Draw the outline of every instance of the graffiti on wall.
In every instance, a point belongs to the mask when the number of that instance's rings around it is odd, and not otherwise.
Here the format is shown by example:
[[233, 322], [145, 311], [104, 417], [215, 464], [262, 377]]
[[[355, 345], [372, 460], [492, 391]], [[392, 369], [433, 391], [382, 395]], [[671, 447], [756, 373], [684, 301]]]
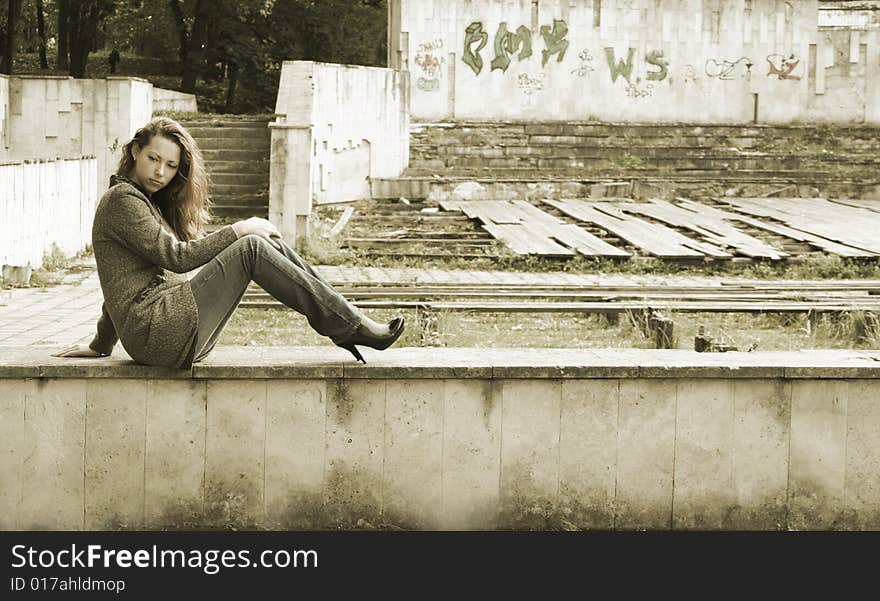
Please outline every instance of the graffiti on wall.
[[515, 33], [508, 31], [506, 22], [502, 22], [499, 27], [495, 37], [494, 45], [495, 57], [491, 63], [491, 70], [501, 69], [505, 73], [510, 64], [510, 57], [519, 52], [517, 59], [521, 61], [533, 55], [532, 54], [531, 31], [525, 26], [519, 26]]
[[743, 69], [740, 76], [750, 80], [751, 76], [751, 69], [754, 65], [748, 57], [741, 57], [735, 61], [711, 59], [708, 59], [705, 64], [705, 72], [708, 77], [723, 80], [731, 80], [735, 77], [739, 67], [742, 65]]
[[[493, 46], [495, 55], [491, 62], [491, 70], [500, 70], [506, 72], [515, 54], [519, 62], [532, 56], [532, 31], [522, 24], [513, 32], [509, 31], [506, 22], [502, 22], [496, 32]], [[461, 60], [469, 66], [476, 76], [482, 72], [484, 64], [481, 52], [488, 44], [489, 35], [483, 28], [483, 23], [475, 20], [465, 29], [464, 46]], [[552, 27], [547, 25], [541, 26], [540, 32], [546, 46], [542, 51], [542, 68], [554, 54], [558, 63], [562, 61], [570, 43], [566, 38], [568, 31], [566, 21], [554, 19]]]
[[642, 87], [639, 86], [639, 82], [638, 81], [634, 83], [627, 83], [625, 90], [627, 96], [631, 98], [638, 99], [645, 98], [653, 95], [653, 84], [649, 83]]
[[[483, 65], [483, 61], [480, 52], [488, 43], [488, 33], [482, 30], [482, 22], [473, 22], [465, 29], [464, 49], [462, 57], [462, 61], [470, 67], [477, 76], [482, 71]], [[475, 43], [479, 43], [475, 50], [473, 47]]]
[[590, 72], [596, 70], [592, 67], [593, 57], [588, 49], [585, 49], [579, 53], [578, 58], [580, 62], [579, 67], [571, 71], [571, 73], [580, 77], [585, 77]]
[[532, 95], [534, 92], [543, 90], [544, 86], [545, 73], [539, 73], [533, 76], [526, 73], [523, 73], [518, 76], [517, 81], [519, 88], [528, 96]]
[[634, 68], [635, 48], [629, 48], [626, 62], [622, 59], [618, 60], [616, 58], [614, 49], [610, 47], [605, 47], [605, 52], [611, 75], [612, 83], [616, 82], [621, 75], [627, 82], [630, 82]]
[[650, 81], [662, 81], [667, 78], [669, 62], [665, 60], [663, 50], [653, 50], [646, 54], [645, 59], [648, 64], [658, 68], [658, 71], [652, 71], [647, 74], [647, 79]]
[[541, 35], [544, 40], [546, 47], [542, 52], [542, 67], [544, 67], [551, 56], [557, 54], [557, 62], [562, 62], [569, 45], [569, 41], [564, 38], [568, 32], [567, 23], [562, 20], [554, 20], [552, 28], [546, 25], [540, 27], [540, 31]]
[[792, 74], [794, 70], [800, 65], [800, 59], [793, 54], [786, 56], [778, 54], [767, 55], [766, 59], [769, 65], [768, 76], [776, 75], [779, 80], [800, 80], [801, 76]]
[[442, 71], [441, 67], [445, 60], [439, 52], [443, 47], [443, 40], [439, 38], [430, 42], [419, 44], [414, 60], [416, 66], [417, 82], [417, 87], [421, 90], [428, 92], [433, 92], [439, 90]]
[[[613, 47], [605, 47], [605, 52], [611, 75], [612, 83], [615, 83], [619, 77], [623, 77], [628, 83], [632, 83], [632, 78], [635, 67], [635, 48], [628, 48], [626, 60], [622, 58], [618, 59]], [[647, 72], [646, 79], [650, 81], [662, 81], [667, 78], [669, 69], [669, 63], [664, 57], [664, 53], [661, 49], [647, 52], [644, 58], [646, 63], [659, 69]]]

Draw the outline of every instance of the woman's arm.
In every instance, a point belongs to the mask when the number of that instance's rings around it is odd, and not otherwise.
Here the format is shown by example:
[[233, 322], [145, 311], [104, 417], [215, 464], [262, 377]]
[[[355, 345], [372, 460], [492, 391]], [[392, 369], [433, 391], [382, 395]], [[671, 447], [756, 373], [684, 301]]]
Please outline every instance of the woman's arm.
[[133, 194], [122, 193], [112, 198], [96, 216], [97, 225], [111, 238], [156, 265], [173, 272], [184, 273], [203, 265], [236, 240], [236, 234], [231, 226], [226, 226], [200, 239], [187, 242], [178, 241], [173, 235], [164, 228], [151, 211], [145, 200]]
[[114, 325], [106, 309], [106, 304], [102, 304], [102, 313], [97, 323], [97, 333], [89, 345], [89, 348], [104, 356], [110, 355], [118, 340], [118, 335]]
[[76, 344], [70, 345], [59, 351], [50, 355], [57, 357], [83, 357], [90, 358], [110, 356], [114, 347], [118, 340], [118, 336], [114, 325], [106, 309], [106, 305], [102, 303], [102, 313], [97, 324], [97, 332], [91, 343], [88, 346]]

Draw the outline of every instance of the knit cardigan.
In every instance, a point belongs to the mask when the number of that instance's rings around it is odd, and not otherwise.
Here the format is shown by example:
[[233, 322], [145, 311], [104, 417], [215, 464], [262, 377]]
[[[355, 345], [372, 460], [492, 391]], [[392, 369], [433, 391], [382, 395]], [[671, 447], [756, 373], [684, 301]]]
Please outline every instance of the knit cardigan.
[[110, 180], [110, 188], [102, 197], [96, 210], [92, 232], [93, 247], [104, 300], [96, 335], [89, 346], [95, 351], [109, 356], [117, 341], [121, 342], [127, 353], [137, 362], [152, 365], [186, 368], [190, 366], [198, 323], [198, 310], [189, 282], [184, 274], [206, 263], [238, 238], [231, 226], [226, 226], [202, 238], [187, 242], [180, 242], [146, 191], [129, 179], [113, 175]]

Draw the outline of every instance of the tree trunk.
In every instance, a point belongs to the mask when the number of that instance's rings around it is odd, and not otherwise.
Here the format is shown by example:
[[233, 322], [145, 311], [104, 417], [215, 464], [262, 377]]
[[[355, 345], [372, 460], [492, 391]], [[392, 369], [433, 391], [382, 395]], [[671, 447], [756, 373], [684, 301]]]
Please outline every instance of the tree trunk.
[[46, 70], [49, 68], [47, 60], [46, 49], [46, 39], [44, 15], [44, 8], [42, 0], [36, 0], [37, 22], [38, 26], [39, 44], [39, 52], [40, 68]]
[[58, 0], [58, 25], [57, 30], [58, 42], [57, 69], [65, 71], [69, 70], [69, 43], [70, 33], [69, 29], [70, 19], [70, 9], [69, 0]]
[[195, 10], [194, 20], [191, 33], [189, 37], [189, 46], [186, 61], [184, 61], [181, 87], [183, 92], [194, 93], [197, 80], [202, 69], [205, 55], [204, 46], [207, 38], [208, 24], [209, 17], [206, 11], [208, 3], [204, 0], [197, 0]]
[[169, 0], [170, 7], [174, 16], [175, 24], [177, 28], [180, 42], [179, 52], [179, 56], [182, 66], [186, 66], [187, 62], [190, 40], [190, 34], [186, 26], [185, 19], [180, 0]]
[[93, 0], [87, 2], [80, 2], [72, 6], [69, 14], [70, 20], [70, 61], [69, 74], [76, 78], [85, 78], [88, 56], [95, 45], [97, 38], [99, 21], [102, 17], [102, 11], [97, 1]]
[[1, 72], [7, 74], [12, 74], [13, 64], [13, 60], [16, 48], [15, 38], [16, 34], [17, 22], [21, 5], [21, 0], [8, 0], [7, 25], [3, 61]]
[[76, 78], [84, 78], [85, 65], [80, 64], [82, 37], [82, 17], [79, 6], [74, 5], [69, 5], [68, 20], [69, 48], [69, 74]]
[[228, 66], [228, 85], [224, 113], [233, 113], [234, 111], [235, 96], [239, 72], [239, 68], [237, 64], [231, 62]]

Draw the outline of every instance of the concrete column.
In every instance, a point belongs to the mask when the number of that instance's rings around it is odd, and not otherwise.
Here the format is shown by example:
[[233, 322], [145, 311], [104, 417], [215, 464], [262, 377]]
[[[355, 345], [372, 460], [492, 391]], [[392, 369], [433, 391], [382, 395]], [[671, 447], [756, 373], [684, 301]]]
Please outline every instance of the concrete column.
[[281, 230], [284, 239], [295, 240], [308, 236], [308, 219], [312, 204], [312, 187], [311, 156], [312, 134], [310, 127], [281, 124], [277, 123], [270, 123], [271, 135], [270, 182], [269, 195], [269, 220]]

